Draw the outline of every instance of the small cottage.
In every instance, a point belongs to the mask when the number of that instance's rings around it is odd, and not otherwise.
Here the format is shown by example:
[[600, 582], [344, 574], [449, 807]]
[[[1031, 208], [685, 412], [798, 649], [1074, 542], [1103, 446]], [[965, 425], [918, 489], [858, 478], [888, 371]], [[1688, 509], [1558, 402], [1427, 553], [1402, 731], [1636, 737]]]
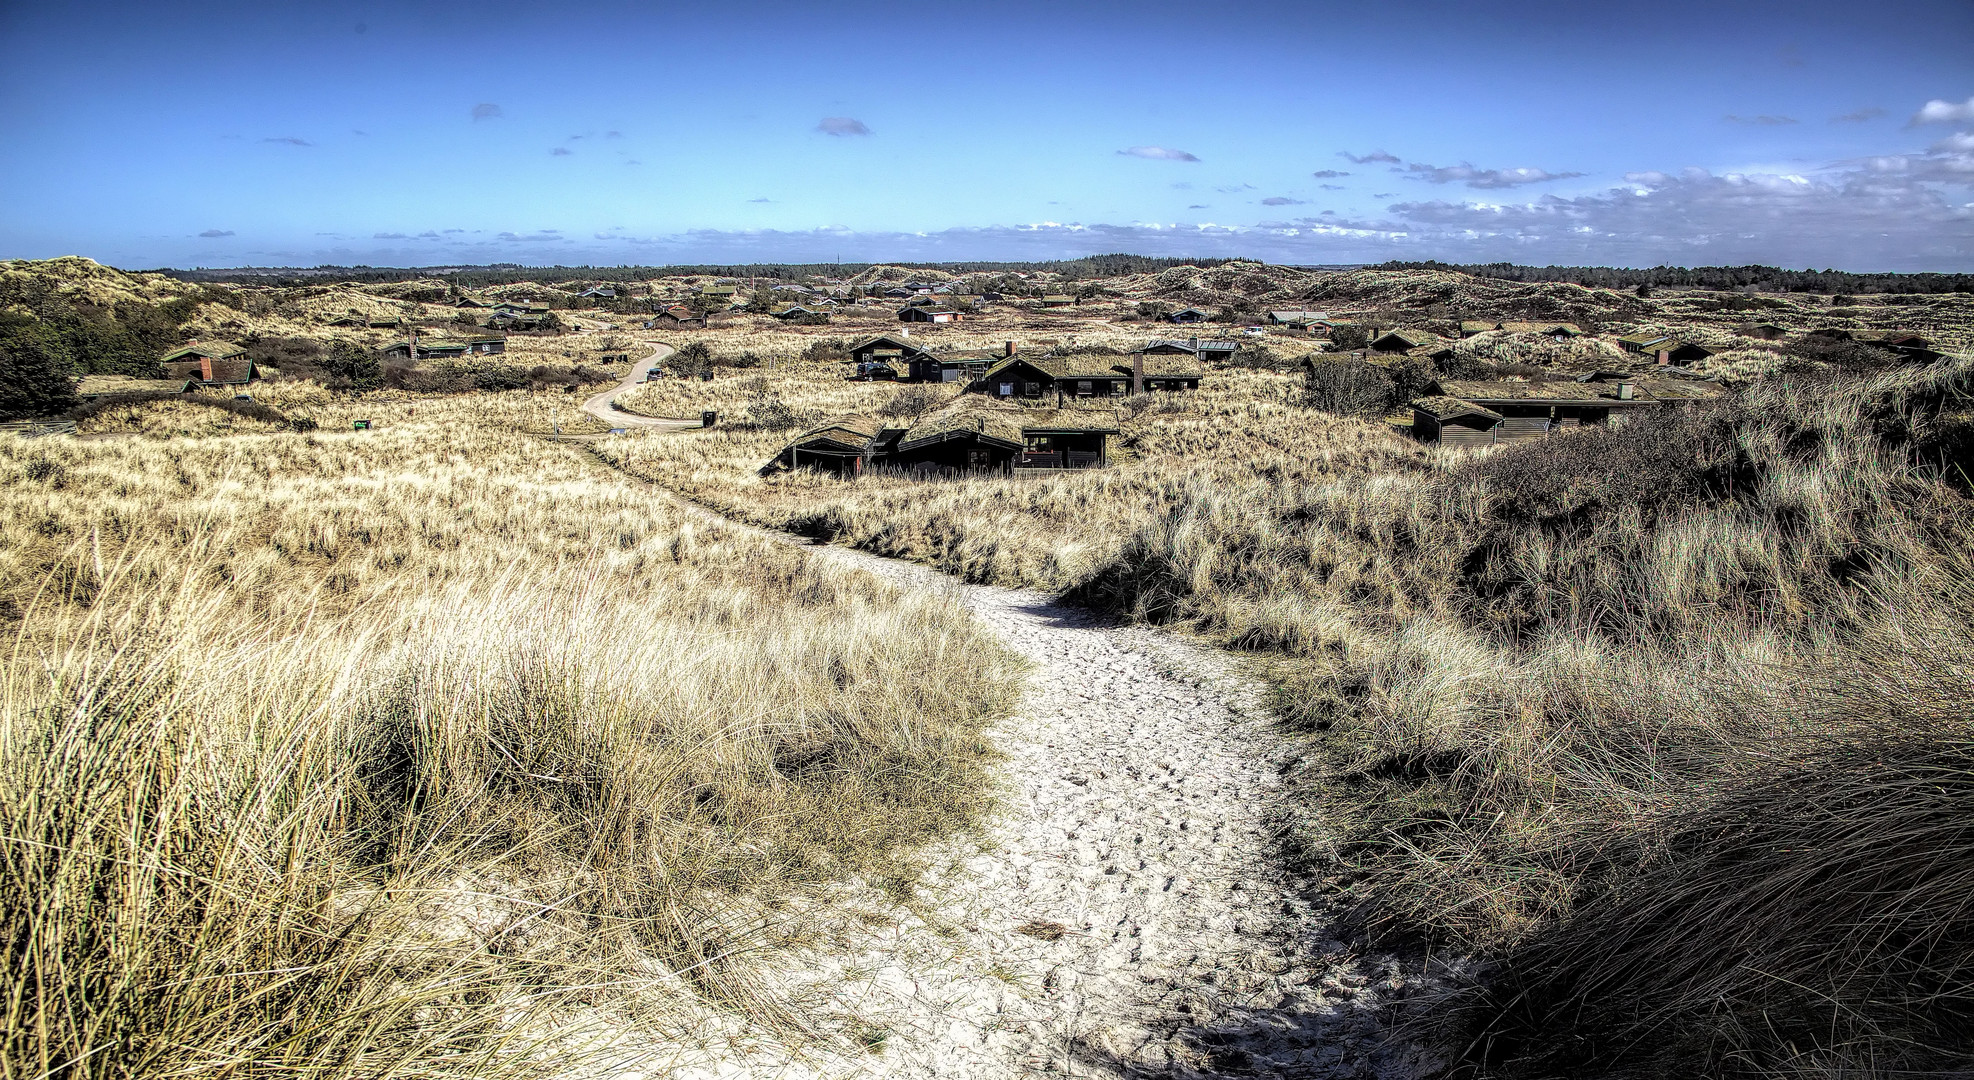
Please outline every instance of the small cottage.
[[618, 296], [615, 287], [598, 285], [588, 288], [578, 294], [578, 298], [585, 299], [601, 299], [614, 300]]
[[456, 359], [465, 356], [471, 348], [468, 343], [439, 340], [425, 340], [407, 339], [391, 343], [379, 351], [382, 356], [389, 359], [425, 360], [430, 359]]
[[1268, 312], [1268, 322], [1274, 326], [1297, 329], [1306, 329], [1315, 324], [1327, 321], [1329, 317], [1328, 311], [1285, 310]]
[[1083, 354], [1033, 356], [1011, 355], [985, 372], [978, 383], [971, 388], [997, 399], [1038, 401], [1050, 397], [1100, 397], [1123, 396], [1129, 392], [1130, 377], [1111, 365], [1114, 354]]
[[1655, 357], [1657, 364], [1684, 366], [1713, 355], [1713, 350], [1669, 335], [1648, 333], [1618, 337], [1617, 344], [1625, 351]]
[[763, 474], [798, 468], [816, 468], [842, 476], [854, 476], [873, 469], [908, 471], [923, 475], [953, 475], [1038, 469], [1079, 469], [1107, 465], [1107, 439], [1119, 432], [1115, 426], [1084, 413], [1019, 408], [974, 397], [965, 397], [907, 424], [855, 416], [836, 418], [798, 435], [761, 469]]
[[1497, 441], [1497, 433], [1505, 420], [1501, 414], [1471, 402], [1444, 395], [1435, 395], [1414, 400], [1410, 403], [1413, 413], [1412, 434], [1421, 441], [1454, 447], [1492, 445]]
[[1196, 324], [1208, 321], [1211, 317], [1211, 313], [1196, 307], [1187, 307], [1173, 313], [1166, 318], [1169, 322], [1177, 324]]
[[1057, 308], [1075, 305], [1078, 301], [1075, 296], [1064, 294], [1052, 294], [1041, 297], [1041, 303], [1044, 308]]
[[895, 336], [886, 334], [867, 338], [850, 349], [851, 379], [867, 381], [874, 380], [890, 381], [906, 378], [915, 360], [930, 357], [929, 353], [911, 342], [908, 335]]
[[236, 385], [248, 383], [259, 376], [257, 366], [248, 358], [244, 349], [229, 344], [191, 342], [161, 357], [159, 363], [170, 379], [195, 379], [207, 385]]
[[1499, 324], [1499, 329], [1511, 333], [1546, 336], [1558, 341], [1583, 335], [1583, 331], [1575, 324], [1566, 322], [1508, 321]]
[[828, 313], [799, 305], [795, 305], [779, 312], [770, 313], [771, 317], [784, 321], [797, 320], [812, 322], [828, 322]]
[[943, 308], [928, 306], [908, 306], [899, 310], [897, 317], [900, 322], [912, 323], [943, 324], [957, 323], [963, 321], [963, 313]]
[[971, 384], [977, 382], [997, 363], [1015, 355], [1017, 347], [1013, 341], [1007, 341], [1002, 352], [976, 351], [937, 355], [921, 352], [906, 362], [909, 372], [908, 380], [914, 382], [955, 382]]
[[1155, 339], [1149, 342], [1141, 352], [1148, 357], [1159, 356], [1186, 357], [1202, 365], [1209, 363], [1225, 363], [1231, 360], [1239, 349], [1234, 341], [1205, 339], [1194, 337], [1185, 340], [1167, 339]]
[[674, 305], [661, 311], [642, 324], [645, 330], [660, 329], [705, 328], [706, 323], [704, 317], [695, 309], [682, 305]]
[[1131, 381], [1126, 383], [1126, 392], [1135, 392], [1134, 387], [1140, 383], [1145, 392], [1165, 391], [1198, 390], [1204, 371], [1196, 354], [1182, 353], [1134, 353], [1130, 363], [1114, 365], [1112, 370], [1127, 376]]

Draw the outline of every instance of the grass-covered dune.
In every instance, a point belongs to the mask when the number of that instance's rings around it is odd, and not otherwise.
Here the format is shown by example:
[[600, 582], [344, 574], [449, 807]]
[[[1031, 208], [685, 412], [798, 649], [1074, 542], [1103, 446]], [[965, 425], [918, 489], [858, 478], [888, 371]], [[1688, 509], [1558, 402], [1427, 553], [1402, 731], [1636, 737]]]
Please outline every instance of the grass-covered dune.
[[484, 425], [478, 406], [425, 402], [415, 416], [369, 432], [0, 442], [0, 617], [11, 640], [0, 683], [0, 930], [8, 939], [2, 1076], [21, 1077], [498, 1075], [569, 1070], [580, 1052], [636, 1035], [655, 1046], [703, 1007], [776, 1016], [756, 977], [755, 954], [802, 930], [783, 902], [852, 876], [908, 894], [915, 848], [971, 827], [992, 801], [992, 755], [979, 730], [1012, 704], [1014, 663], [955, 607], [680, 512], [577, 452]]
[[1426, 449], [1378, 425], [1301, 407], [1292, 376], [1265, 370], [1217, 371], [1198, 395], [1126, 403], [1119, 465], [1092, 473], [936, 480], [753, 475], [783, 435], [735, 430], [612, 443], [617, 463], [740, 516], [940, 566], [970, 579], [1052, 587], [1091, 607], [1192, 630], [1253, 654], [1273, 671], [1284, 721], [1305, 734], [1306, 755], [1289, 776], [1302, 808], [1283, 828], [1291, 855], [1325, 869], [1372, 929], [1478, 955], [1494, 963], [1486, 985], [1438, 1014], [1445, 1046], [1490, 1074], [1549, 1075], [1922, 1070], [1965, 1058], [1972, 932], [1962, 901], [1974, 858], [1969, 842], [1970, 624], [1969, 360], [1923, 369], [1772, 376], [1721, 405], [1484, 453]]

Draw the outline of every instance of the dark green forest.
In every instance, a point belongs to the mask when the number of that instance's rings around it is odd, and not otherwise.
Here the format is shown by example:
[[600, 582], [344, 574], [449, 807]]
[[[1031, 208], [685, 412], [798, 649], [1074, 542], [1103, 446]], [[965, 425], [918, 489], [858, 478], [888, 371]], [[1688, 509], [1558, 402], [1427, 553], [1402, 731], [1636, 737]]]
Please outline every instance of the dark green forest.
[[1449, 271], [1487, 278], [1521, 282], [1565, 282], [1600, 288], [1674, 287], [1730, 290], [1751, 287], [1761, 291], [1824, 294], [1925, 294], [1974, 292], [1974, 273], [1857, 273], [1833, 270], [1791, 270], [1761, 265], [1692, 268], [1660, 266], [1647, 269], [1571, 266], [1530, 267], [1507, 263], [1451, 264], [1434, 261], [1414, 262], [1393, 261], [1378, 265], [1376, 269]]

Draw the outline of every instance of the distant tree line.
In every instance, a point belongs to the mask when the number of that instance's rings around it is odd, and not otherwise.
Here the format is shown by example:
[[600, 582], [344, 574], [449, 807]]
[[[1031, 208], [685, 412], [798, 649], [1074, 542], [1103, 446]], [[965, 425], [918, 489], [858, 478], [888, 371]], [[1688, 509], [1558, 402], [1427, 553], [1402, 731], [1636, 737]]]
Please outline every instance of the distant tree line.
[[1657, 286], [1729, 290], [1753, 287], [1762, 291], [1826, 294], [1900, 293], [1905, 294], [1974, 293], [1974, 273], [1855, 273], [1832, 270], [1791, 270], [1761, 265], [1692, 268], [1661, 266], [1648, 269], [1571, 266], [1528, 267], [1509, 263], [1451, 264], [1434, 261], [1391, 261], [1373, 268], [1388, 270], [1431, 270], [1457, 272], [1479, 277], [1520, 282], [1567, 282], [1593, 287], [1649, 290]]
[[[794, 282], [814, 277], [851, 278], [877, 263], [768, 264], [687, 264], [667, 266], [567, 267], [528, 267], [515, 264], [405, 268], [324, 265], [311, 268], [161, 269], [153, 271], [186, 281], [294, 287], [331, 281], [377, 284], [440, 278], [467, 289], [525, 282], [548, 284], [572, 281], [646, 282], [669, 277], [704, 276]], [[1177, 266], [1215, 267], [1235, 260], [1224, 258], [1158, 258], [1124, 254], [1107, 254], [1076, 259], [1033, 262], [986, 262], [886, 263], [950, 275], [988, 273], [1055, 273], [1067, 280], [1084, 280], [1162, 271]]]

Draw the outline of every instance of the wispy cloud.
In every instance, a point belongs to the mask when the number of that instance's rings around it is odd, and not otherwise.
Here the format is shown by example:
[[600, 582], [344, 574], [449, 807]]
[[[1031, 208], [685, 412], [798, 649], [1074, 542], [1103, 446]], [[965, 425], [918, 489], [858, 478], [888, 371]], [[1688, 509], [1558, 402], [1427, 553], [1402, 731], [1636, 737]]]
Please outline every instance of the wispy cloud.
[[1346, 190], [1346, 186], [1333, 184], [1320, 184], [1319, 189], [1331, 191], [1339, 191]]
[[1764, 114], [1750, 117], [1730, 114], [1723, 117], [1724, 121], [1729, 123], [1746, 126], [1785, 126], [1798, 124], [1797, 120], [1789, 116]]
[[1886, 115], [1886, 110], [1875, 106], [1861, 108], [1842, 115], [1831, 117], [1829, 122], [1835, 124], [1863, 123]]
[[1410, 163], [1406, 169], [1413, 178], [1436, 184], [1459, 183], [1473, 189], [1504, 189], [1525, 185], [1579, 177], [1586, 174], [1578, 172], [1552, 173], [1538, 168], [1478, 169], [1467, 163], [1443, 167], [1422, 163]]
[[234, 231], [230, 230], [214, 229], [208, 229], [197, 234], [201, 238], [218, 238], [231, 237], [235, 235]]
[[1206, 204], [1193, 204], [1188, 206], [1189, 210], [1205, 209], [1210, 208], [1210, 205]]
[[764, 197], [759, 197], [748, 200], [749, 203], [764, 204], [772, 202], [771, 199]]
[[1314, 171], [1311, 176], [1318, 179], [1331, 179], [1345, 177], [1352, 175], [1347, 171], [1342, 171], [1330, 169]]
[[528, 234], [519, 234], [512, 232], [503, 232], [496, 234], [495, 239], [504, 242], [542, 242], [561, 241], [565, 239], [557, 229], [547, 229]]
[[1339, 152], [1339, 155], [1357, 164], [1380, 163], [1401, 164], [1401, 158], [1380, 149], [1361, 156], [1346, 152]]
[[1955, 103], [1940, 99], [1930, 100], [1915, 113], [1909, 122], [1909, 126], [1931, 123], [1974, 121], [1974, 97], [1970, 97], [1965, 103]]
[[1256, 189], [1254, 185], [1245, 183], [1236, 185], [1217, 186], [1214, 190], [1219, 193], [1228, 194], [1232, 194]]
[[475, 105], [471, 111], [472, 120], [476, 122], [489, 119], [501, 118], [505, 115], [500, 105], [491, 103], [481, 103]]
[[607, 139], [620, 139], [624, 137], [621, 132], [616, 130], [611, 130], [606, 132], [604, 137]]
[[1202, 159], [1189, 152], [1183, 150], [1158, 146], [1136, 146], [1117, 151], [1118, 155], [1154, 160], [1164, 160], [1186, 162], [1198, 162]]
[[399, 240], [410, 239], [409, 235], [399, 232], [379, 232], [373, 234], [373, 239], [380, 239]]
[[833, 136], [841, 137], [850, 136], [868, 136], [874, 133], [865, 123], [858, 119], [850, 117], [832, 116], [822, 118], [815, 130]]
[[262, 143], [284, 144], [299, 147], [312, 147], [313, 143], [298, 137], [290, 136], [264, 137], [258, 140]]
[[1267, 206], [1303, 205], [1305, 201], [1283, 196], [1272, 196], [1260, 200], [1262, 205]]
[[564, 147], [556, 147], [550, 150], [550, 156], [571, 156], [573, 151]]

